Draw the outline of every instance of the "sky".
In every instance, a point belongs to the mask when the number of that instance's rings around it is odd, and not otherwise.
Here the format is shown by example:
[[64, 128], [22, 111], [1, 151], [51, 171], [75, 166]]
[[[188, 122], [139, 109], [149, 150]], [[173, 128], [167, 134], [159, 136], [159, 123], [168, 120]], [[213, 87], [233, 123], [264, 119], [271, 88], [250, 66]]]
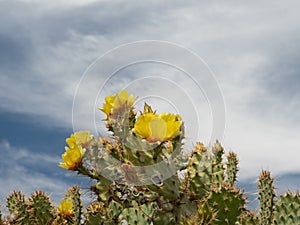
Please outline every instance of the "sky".
[[[298, 174], [300, 170], [299, 160], [300, 156], [300, 63], [300, 18], [298, 1], [215, 1], [136, 1], [78, 0], [74, 1], [0, 0], [0, 150], [2, 155], [0, 159], [0, 202], [4, 202], [5, 196], [15, 189], [21, 189], [27, 194], [42, 188], [56, 201], [62, 198], [66, 189], [74, 183], [85, 186], [81, 178], [59, 167], [60, 156], [64, 152], [65, 140], [74, 129], [93, 129], [105, 136], [102, 112], [96, 110], [101, 105], [106, 94], [111, 94], [125, 87], [140, 99], [135, 107], [140, 109], [144, 101], [151, 103], [159, 112], [169, 110], [182, 114], [186, 125], [187, 140], [186, 147], [187, 152], [196, 140], [209, 144], [212, 131], [218, 120], [214, 115], [221, 116], [220, 135], [219, 139], [226, 150], [236, 152], [240, 160], [239, 180], [254, 181], [262, 169], [271, 170], [273, 176], [279, 178], [285, 174]], [[124, 53], [121, 46], [136, 42], [145, 43], [141, 56], [146, 58], [157, 53], [155, 60], [163, 58], [188, 67], [190, 53], [197, 55], [199, 64], [192, 64], [195, 72], [198, 66], [202, 67], [191, 76], [201, 79], [201, 87], [196, 87], [192, 79], [177, 68], [157, 62], [136, 64], [124, 68], [111, 77], [106, 73], [113, 63], [123, 63], [135, 54], [140, 54], [134, 44]], [[145, 40], [163, 41], [162, 48], [151, 49]], [[184, 54], [173, 54], [164, 48], [170, 46], [183, 50]], [[300, 187], [300, 179], [290, 179], [291, 187]], [[102, 55], [109, 61], [103, 61]], [[209, 90], [215, 90], [210, 96]]]

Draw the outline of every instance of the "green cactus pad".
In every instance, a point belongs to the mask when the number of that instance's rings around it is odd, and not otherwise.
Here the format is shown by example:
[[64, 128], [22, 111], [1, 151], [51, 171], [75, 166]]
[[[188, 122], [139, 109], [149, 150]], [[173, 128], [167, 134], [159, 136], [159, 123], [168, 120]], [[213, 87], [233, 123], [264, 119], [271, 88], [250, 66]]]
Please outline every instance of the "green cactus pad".
[[132, 205], [133, 206], [129, 208], [125, 208], [122, 213], [123, 217], [129, 225], [150, 225], [153, 219], [154, 209], [155, 205], [152, 203], [147, 203], [139, 206], [137, 202], [133, 202]]
[[78, 186], [74, 186], [70, 188], [69, 188], [65, 196], [67, 198], [71, 198], [73, 202], [74, 206], [74, 225], [80, 225], [82, 213], [82, 204], [80, 196], [81, 196], [80, 192], [80, 188]]
[[234, 186], [237, 177], [238, 167], [238, 159], [236, 154], [232, 152], [230, 152], [227, 157], [227, 167], [226, 171], [227, 177], [227, 182], [228, 182], [230, 186]]
[[276, 225], [296, 224], [300, 224], [300, 194], [299, 192], [295, 194], [294, 194], [290, 192], [285, 193], [287, 194], [282, 195], [276, 203], [276, 205], [273, 218], [273, 224]]
[[189, 188], [191, 192], [191, 194], [194, 198], [198, 199], [206, 195], [207, 195], [211, 185], [211, 162], [210, 157], [205, 146], [201, 143], [197, 143], [195, 148], [191, 154], [191, 155], [187, 168], [187, 178], [189, 182]]
[[30, 216], [31, 225], [32, 224], [46, 224], [44, 225], [51, 224], [55, 216], [54, 209], [54, 208], [50, 200], [48, 195], [41, 191], [37, 191], [28, 199], [28, 203], [27, 210]]
[[211, 179], [212, 181], [212, 185], [215, 187], [220, 187], [224, 181], [225, 174], [224, 176], [225, 169], [222, 161], [223, 161], [224, 150], [223, 148], [217, 140], [216, 142], [212, 149], [213, 156], [212, 157], [211, 174], [212, 178]]
[[258, 194], [258, 198], [260, 202], [260, 212], [259, 210], [260, 216], [260, 222], [262, 225], [266, 225], [271, 224], [272, 220], [273, 213], [274, 207], [274, 200], [275, 194], [273, 184], [274, 179], [270, 177], [270, 172], [268, 171], [262, 171], [259, 177], [258, 182], [258, 186], [259, 190]]
[[223, 187], [212, 190], [212, 191], [208, 197], [208, 203], [211, 208], [217, 213], [216, 216], [216, 220], [215, 218], [214, 224], [218, 225], [222, 225], [226, 224], [231, 225], [235, 224], [240, 216], [245, 210], [244, 206], [246, 201], [241, 191], [235, 188], [234, 188], [227, 186], [223, 186]]

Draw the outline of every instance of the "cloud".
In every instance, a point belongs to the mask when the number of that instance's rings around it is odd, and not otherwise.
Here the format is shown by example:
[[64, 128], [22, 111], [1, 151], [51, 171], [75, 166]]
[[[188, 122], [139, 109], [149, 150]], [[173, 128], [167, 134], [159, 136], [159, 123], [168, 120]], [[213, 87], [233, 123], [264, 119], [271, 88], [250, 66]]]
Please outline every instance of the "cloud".
[[26, 3], [37, 4], [46, 4], [47, 6], [56, 7], [61, 7], [65, 6], [66, 8], [69, 7], [75, 7], [87, 5], [97, 1], [98, 0], [89, 0], [83, 1], [79, 0], [75, 0], [71, 2], [64, 2], [57, 0], [49, 1], [45, 0], [39, 1], [41, 0], [18, 0], [18, 2]]
[[[178, 43], [191, 49], [202, 57], [212, 69], [224, 94], [227, 113], [225, 137], [223, 143], [227, 149], [237, 151], [241, 159], [241, 176], [245, 177], [254, 174], [264, 166], [278, 172], [299, 170], [297, 159], [300, 155], [297, 147], [300, 143], [297, 137], [300, 111], [298, 82], [299, 83], [299, 25], [299, 2], [294, 1], [278, 2], [261, 2], [255, 1], [244, 3], [229, 1], [225, 3], [191, 1], [187, 3], [176, 1], [171, 4], [152, 1], [146, 4], [128, 0], [121, 8], [120, 1], [92, 1], [83, 5], [64, 3], [46, 1], [40, 2], [27, 0], [15, 2], [1, 1], [0, 11], [3, 18], [0, 23], [0, 58], [2, 62], [0, 72], [0, 109], [10, 112], [18, 112], [47, 117], [47, 123], [55, 127], [72, 127], [71, 113], [73, 97], [79, 80], [85, 70], [96, 58], [117, 45], [132, 41], [147, 39], [160, 39]], [[189, 96], [200, 113], [200, 135], [203, 141], [207, 142], [211, 128], [211, 117], [203, 93], [190, 85], [185, 76], [181, 76], [171, 70], [174, 76], [168, 74], [168, 70], [162, 69], [168, 77], [188, 90]], [[86, 123], [86, 107], [90, 104], [99, 103], [97, 99], [89, 99], [90, 94], [104, 82], [108, 74], [98, 74], [96, 83], [92, 78], [89, 83], [94, 84], [90, 91], [82, 94], [83, 103], [79, 112], [82, 128]], [[107, 86], [107, 92], [126, 85], [138, 77], [146, 67], [133, 71], [127, 70]], [[170, 91], [166, 89], [162, 82], [157, 82], [155, 87], [136, 86], [136, 95], [143, 96], [150, 89], [161, 90], [157, 95], [164, 96], [173, 92], [176, 99], [182, 99], [183, 92]], [[195, 119], [189, 112], [184, 112], [189, 123], [193, 123]], [[157, 103], [157, 108], [165, 107], [165, 102]], [[150, 75], [151, 66], [146, 68]], [[134, 71], [138, 75], [129, 75]], [[174, 58], [182, 56], [174, 54]]]
[[6, 157], [0, 157], [0, 172], [1, 170], [0, 184], [1, 188], [0, 193], [0, 200], [4, 205], [7, 195], [9, 194], [14, 190], [21, 190], [27, 196], [37, 190], [42, 190], [49, 194], [52, 200], [57, 204], [69, 186], [71, 186], [70, 178], [68, 178], [62, 173], [54, 168], [58, 168], [57, 163], [61, 160], [57, 157], [55, 157], [45, 154], [37, 153], [33, 153], [29, 150], [12, 146], [8, 141], [2, 140], [0, 143], [0, 150], [2, 155]]

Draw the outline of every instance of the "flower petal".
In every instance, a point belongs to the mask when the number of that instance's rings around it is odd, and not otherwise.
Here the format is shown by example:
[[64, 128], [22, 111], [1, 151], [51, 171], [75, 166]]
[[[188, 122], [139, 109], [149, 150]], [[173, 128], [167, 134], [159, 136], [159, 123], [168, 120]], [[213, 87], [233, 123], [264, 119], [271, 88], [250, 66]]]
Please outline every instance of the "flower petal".
[[147, 139], [151, 142], [155, 142], [157, 141], [161, 142], [165, 139], [167, 132], [167, 125], [165, 121], [163, 119], [159, 118], [154, 118], [150, 121], [149, 126], [151, 132], [151, 136]]

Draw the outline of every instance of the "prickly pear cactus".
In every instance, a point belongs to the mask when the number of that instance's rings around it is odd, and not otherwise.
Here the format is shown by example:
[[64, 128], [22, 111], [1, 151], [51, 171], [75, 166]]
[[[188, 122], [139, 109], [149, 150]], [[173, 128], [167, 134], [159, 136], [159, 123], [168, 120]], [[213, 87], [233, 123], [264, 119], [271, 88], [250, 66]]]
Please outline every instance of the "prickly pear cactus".
[[187, 167], [187, 177], [189, 185], [189, 189], [191, 192], [192, 197], [196, 199], [199, 199], [205, 196], [208, 192], [210, 188], [211, 182], [211, 165], [210, 156], [208, 152], [206, 147], [202, 144], [201, 143], [197, 143], [195, 147], [195, 148], [190, 155], [190, 158], [189, 163]]
[[26, 200], [24, 195], [19, 191], [15, 191], [7, 197], [7, 207], [13, 216], [10, 222], [14, 224], [42, 224], [51, 224], [54, 219], [55, 215], [53, 206], [48, 197], [45, 193], [41, 191], [37, 191], [32, 194], [30, 198]]
[[224, 181], [225, 175], [225, 170], [223, 160], [224, 150], [222, 146], [220, 145], [219, 141], [216, 141], [215, 145], [213, 146], [212, 151], [213, 155], [212, 156], [211, 175], [212, 185], [215, 187], [221, 187]]
[[139, 225], [146, 225], [151, 224], [151, 223], [153, 220], [153, 214], [155, 211], [155, 205], [152, 203], [147, 203], [140, 205], [136, 202], [132, 202], [132, 206], [123, 210], [122, 214], [124, 218], [127, 222], [128, 224]]
[[171, 224], [194, 225], [271, 225], [283, 224], [292, 225], [300, 224], [300, 193], [293, 194], [289, 192], [276, 199], [273, 184], [273, 179], [268, 171], [262, 171], [258, 181], [260, 208], [253, 212], [247, 209], [245, 194], [236, 185], [238, 166], [238, 159], [236, 154], [232, 153], [226, 154], [221, 144], [217, 140], [211, 149], [198, 142], [190, 153], [182, 153], [184, 138], [184, 123], [179, 115], [168, 113], [158, 113], [145, 103], [143, 110], [138, 113], [134, 110], [135, 97], [123, 90], [116, 94], [106, 97], [103, 106], [100, 110], [105, 113], [106, 127], [110, 133], [110, 137], [94, 137], [88, 130], [76, 132], [66, 139], [67, 145], [59, 166], [91, 179], [91, 186], [83, 190], [89, 190], [90, 200], [83, 204], [80, 188], [76, 185], [68, 189], [64, 198], [57, 207], [53, 206], [45, 192], [37, 191], [27, 199], [20, 191], [15, 191], [7, 197], [7, 207], [10, 213], [5, 219], [0, 217], [0, 225], [125, 225], [167, 225]]
[[254, 212], [244, 211], [240, 217], [239, 218], [238, 224], [237, 222], [236, 225], [255, 225], [259, 224], [259, 221], [257, 217]]
[[214, 224], [218, 225], [229, 224], [235, 224], [240, 216], [245, 210], [244, 206], [246, 201], [244, 197], [242, 192], [239, 190], [231, 187], [225, 186], [224, 186], [219, 189], [214, 190], [213, 189], [208, 198], [208, 203], [212, 210], [213, 209], [216, 213], [216, 219], [214, 220]]
[[55, 215], [54, 210], [54, 208], [51, 203], [49, 197], [44, 192], [40, 191], [36, 191], [28, 200], [27, 206], [27, 210], [30, 218], [31, 224], [51, 224], [53, 220]]
[[25, 202], [25, 198], [24, 194], [19, 191], [15, 191], [7, 197], [7, 207], [11, 214], [16, 215], [20, 212], [24, 210], [26, 207]]
[[184, 217], [182, 220], [182, 224], [185, 225], [213, 225], [216, 220], [217, 216], [217, 212], [210, 207], [208, 203], [209, 202], [204, 202], [198, 205], [197, 213], [195, 215], [187, 217]]
[[29, 215], [27, 211], [27, 206], [25, 201], [25, 197], [23, 193], [19, 191], [14, 191], [12, 194], [7, 197], [7, 207], [13, 217], [12, 219], [12, 223], [19, 224], [29, 224], [30, 220], [29, 219]]
[[273, 183], [274, 179], [271, 176], [269, 171], [262, 171], [259, 177], [258, 182], [258, 186], [259, 190], [258, 194], [258, 198], [260, 202], [260, 212], [259, 210], [260, 216], [260, 222], [262, 225], [266, 225], [271, 224], [273, 215], [274, 205], [274, 201], [275, 195]]
[[66, 194], [65, 197], [68, 198], [72, 199], [73, 203], [73, 207], [74, 221], [74, 225], [80, 225], [81, 223], [82, 212], [83, 208], [81, 198], [80, 189], [78, 186], [74, 186], [68, 189]]
[[274, 209], [273, 224], [275, 225], [296, 224], [300, 224], [300, 194], [299, 192], [295, 193], [288, 192], [282, 195], [281, 195], [279, 199], [276, 203], [275, 210]]
[[227, 168], [226, 170], [227, 174], [227, 178], [228, 184], [232, 187], [234, 186], [237, 178], [238, 166], [238, 159], [236, 154], [232, 152], [230, 152], [227, 157]]

